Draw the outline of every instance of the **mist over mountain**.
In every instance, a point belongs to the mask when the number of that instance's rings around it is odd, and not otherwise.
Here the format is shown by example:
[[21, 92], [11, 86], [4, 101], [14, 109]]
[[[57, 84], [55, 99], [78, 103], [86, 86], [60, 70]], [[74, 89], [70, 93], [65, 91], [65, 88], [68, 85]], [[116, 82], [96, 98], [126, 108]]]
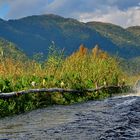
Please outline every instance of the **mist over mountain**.
[[65, 49], [65, 54], [68, 55], [79, 48], [80, 44], [84, 44], [87, 48], [92, 49], [97, 43], [102, 50], [106, 51], [110, 54], [119, 56], [125, 58], [132, 58], [140, 56], [140, 39], [139, 35], [140, 29], [139, 31], [133, 27], [130, 27], [126, 29], [116, 25], [106, 23], [96, 22], [83, 23], [71, 18], [64, 18], [60, 16], [50, 14], [48, 15], [42, 15], [25, 17], [20, 19], [14, 20], [9, 20], [7, 21], [0, 19], [0, 37], [4, 38], [16, 44], [18, 48], [22, 50], [26, 54], [31, 57], [37, 53], [41, 53], [47, 56], [48, 49], [52, 42], [55, 42], [55, 45], [61, 49]]

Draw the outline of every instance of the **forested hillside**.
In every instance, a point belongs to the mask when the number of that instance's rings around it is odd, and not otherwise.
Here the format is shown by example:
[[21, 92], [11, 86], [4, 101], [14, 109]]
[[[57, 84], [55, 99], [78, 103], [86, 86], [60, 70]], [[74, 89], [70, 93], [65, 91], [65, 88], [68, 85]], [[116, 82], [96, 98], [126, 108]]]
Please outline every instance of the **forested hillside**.
[[35, 53], [40, 53], [46, 57], [48, 52], [48, 48], [53, 41], [60, 49], [64, 49], [66, 55], [70, 55], [73, 51], [77, 50], [80, 44], [84, 44], [90, 49], [94, 47], [97, 43], [101, 49], [106, 51], [112, 55], [116, 55], [125, 58], [133, 58], [139, 56], [140, 52], [140, 41], [139, 37], [135, 35], [127, 29], [123, 29], [123, 28], [115, 25], [95, 22], [85, 23], [80, 22], [74, 19], [69, 18], [65, 18], [55, 15], [49, 15], [31, 16], [15, 20], [11, 20], [5, 21], [1, 19], [0, 22], [0, 36], [14, 43], [29, 56], [32, 57]]
[[26, 60], [27, 60], [27, 56], [20, 50], [15, 46], [16, 45], [11, 42], [8, 42], [7, 40], [0, 38], [0, 58], [4, 58], [2, 59], [7, 58], [9, 58], [17, 60], [23, 60], [21, 61]]

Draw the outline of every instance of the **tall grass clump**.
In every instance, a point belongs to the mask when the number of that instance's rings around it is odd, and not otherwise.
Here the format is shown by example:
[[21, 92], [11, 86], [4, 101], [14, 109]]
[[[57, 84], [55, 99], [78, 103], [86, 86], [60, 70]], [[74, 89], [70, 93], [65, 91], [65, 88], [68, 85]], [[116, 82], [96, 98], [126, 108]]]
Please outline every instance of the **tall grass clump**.
[[55, 76], [56, 77], [64, 82], [66, 88], [94, 88], [98, 86], [101, 86], [105, 84], [112, 85], [116, 85], [121, 84], [122, 79], [126, 77], [119, 67], [118, 64], [115, 59], [114, 59], [107, 54], [108, 53], [101, 51], [97, 45], [92, 51], [87, 51], [89, 50], [82, 45], [81, 45], [78, 51], [74, 53], [70, 56], [65, 59], [61, 67], [60, 68], [59, 67]]
[[[48, 57], [46, 61], [42, 63], [36, 62], [35, 60], [19, 61], [21, 60], [5, 57], [5, 58], [1, 56], [0, 61], [0, 92], [9, 92], [14, 91], [25, 90], [33, 88], [51, 88], [55, 87], [62, 88], [70, 88], [75, 89], [82, 90], [86, 88], [96, 88], [102, 86], [113, 85], [117, 85], [124, 84], [124, 82], [128, 81], [127, 76], [119, 67], [117, 61], [99, 48], [97, 44], [92, 50], [88, 50], [84, 45], [81, 45], [79, 49], [70, 56], [64, 57], [63, 51], [56, 48], [53, 42], [49, 49]], [[68, 104], [76, 102], [79, 102], [91, 99], [97, 99], [102, 98], [110, 96], [106, 90], [101, 92], [89, 93], [78, 94], [56, 93], [43, 93], [31, 94], [14, 97], [10, 99], [0, 99], [0, 110], [1, 114], [0, 117], [7, 116], [7, 115], [16, 114], [40, 107], [44, 107], [53, 104]]]

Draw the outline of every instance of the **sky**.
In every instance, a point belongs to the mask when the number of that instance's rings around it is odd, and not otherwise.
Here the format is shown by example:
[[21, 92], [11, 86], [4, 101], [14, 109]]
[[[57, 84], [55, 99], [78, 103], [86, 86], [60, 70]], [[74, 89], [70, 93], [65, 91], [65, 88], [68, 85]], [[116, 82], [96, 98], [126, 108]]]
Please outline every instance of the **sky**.
[[94, 21], [98, 21], [111, 23], [119, 25], [123, 27], [127, 27], [131, 26], [140, 25], [140, 0], [0, 0], [0, 18], [7, 20], [10, 19], [16, 19], [21, 18], [27, 16], [45, 14], [56, 14], [65, 17], [74, 18], [78, 20], [83, 22]]

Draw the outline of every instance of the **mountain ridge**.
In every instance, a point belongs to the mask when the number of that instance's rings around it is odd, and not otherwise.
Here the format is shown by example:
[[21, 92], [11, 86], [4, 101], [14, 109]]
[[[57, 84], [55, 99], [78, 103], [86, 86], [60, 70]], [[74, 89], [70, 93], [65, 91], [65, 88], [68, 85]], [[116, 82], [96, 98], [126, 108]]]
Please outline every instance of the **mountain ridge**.
[[[140, 39], [135, 36], [130, 32], [126, 29], [120, 26], [108, 23], [96, 22], [89, 22], [86, 24], [93, 28], [104, 36], [105, 36], [112, 39], [115, 43], [121, 40], [120, 45], [124, 45], [125, 44], [130, 45], [134, 45], [139, 46], [140, 42]], [[136, 43], [137, 40], [139, 40], [137, 44]], [[114, 34], [114, 38], [113, 36]], [[124, 34], [121, 34], [122, 33]]]
[[[33, 56], [36, 53], [44, 53], [45, 56], [47, 56], [48, 49], [52, 41], [54, 41], [57, 46], [61, 49], [65, 48], [66, 54], [68, 55], [72, 53], [73, 51], [77, 50], [80, 45], [80, 44], [84, 44], [90, 49], [94, 47], [97, 44], [104, 50], [113, 55], [117, 55], [117, 54], [121, 57], [127, 58], [131, 58], [137, 56], [139, 56], [140, 52], [140, 45], [138, 37], [135, 37], [135, 35], [127, 29], [125, 29], [119, 26], [113, 24], [107, 23], [102, 23], [102, 25], [98, 22], [94, 23], [94, 26], [89, 23], [84, 23], [79, 21], [72, 18], [66, 18], [56, 15], [51, 14], [47, 15], [36, 15], [25, 17], [18, 19], [5, 21], [5, 20], [0, 21], [0, 37], [2, 37], [16, 44], [23, 51], [29, 56]], [[106, 31], [107, 35], [103, 33]]]

